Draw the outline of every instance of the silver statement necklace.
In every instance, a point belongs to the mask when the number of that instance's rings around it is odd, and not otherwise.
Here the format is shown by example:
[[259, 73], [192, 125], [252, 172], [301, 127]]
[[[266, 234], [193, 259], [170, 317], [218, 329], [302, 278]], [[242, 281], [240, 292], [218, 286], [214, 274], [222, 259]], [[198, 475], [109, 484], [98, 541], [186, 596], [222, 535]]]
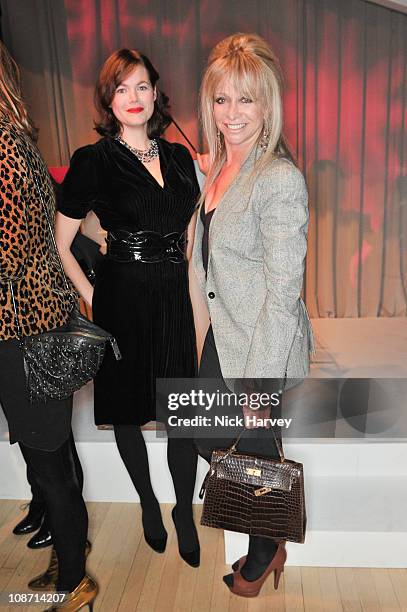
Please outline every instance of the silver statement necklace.
[[115, 139], [133, 153], [141, 163], [149, 163], [158, 157], [159, 155], [158, 142], [154, 139], [151, 140], [151, 143], [149, 148], [145, 150], [140, 150], [135, 148], [130, 145], [119, 136], [116, 136]]

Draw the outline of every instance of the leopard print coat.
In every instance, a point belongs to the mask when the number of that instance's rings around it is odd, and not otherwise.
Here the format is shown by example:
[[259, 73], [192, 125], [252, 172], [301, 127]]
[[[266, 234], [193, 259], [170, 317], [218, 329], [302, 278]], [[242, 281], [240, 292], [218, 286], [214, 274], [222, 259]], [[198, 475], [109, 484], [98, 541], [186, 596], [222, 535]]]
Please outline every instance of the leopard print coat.
[[65, 289], [59, 263], [51, 246], [47, 222], [33, 177], [34, 171], [46, 206], [49, 218], [53, 220], [55, 216], [55, 197], [48, 171], [37, 149], [28, 136], [7, 121], [0, 121], [0, 319], [0, 341], [18, 337], [11, 297], [10, 282], [13, 286], [22, 337], [53, 329], [66, 323], [73, 305], [74, 298], [70, 290]]

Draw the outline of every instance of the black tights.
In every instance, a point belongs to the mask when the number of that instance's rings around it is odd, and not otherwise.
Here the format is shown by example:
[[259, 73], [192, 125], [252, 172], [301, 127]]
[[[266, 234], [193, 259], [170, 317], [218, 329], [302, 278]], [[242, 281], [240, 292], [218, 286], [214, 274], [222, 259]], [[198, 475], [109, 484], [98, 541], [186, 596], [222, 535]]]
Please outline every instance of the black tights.
[[[249, 536], [249, 547], [246, 561], [241, 571], [244, 578], [248, 580], [255, 580], [261, 576], [277, 551], [277, 545], [273, 539], [256, 536]], [[212, 327], [210, 327], [206, 336], [202, 354], [199, 374], [200, 378], [209, 378], [217, 380], [217, 388], [226, 393], [230, 392], [223, 379], [218, 355], [213, 334]], [[243, 452], [277, 458], [279, 457], [278, 451], [271, 433], [267, 430], [262, 429], [258, 430], [247, 430], [239, 444], [239, 450]], [[196, 442], [199, 453], [209, 464], [213, 448], [228, 448], [234, 439], [213, 439], [197, 439]], [[278, 409], [274, 408], [274, 416], [280, 416], [281, 404]], [[241, 408], [237, 407], [235, 413], [241, 415]], [[239, 431], [234, 434], [228, 433], [236, 437]], [[221, 414], [224, 408], [219, 407]]]
[[[117, 446], [122, 459], [139, 496], [143, 513], [142, 517], [143, 527], [147, 535], [154, 538], [163, 538], [166, 533], [162, 520], [160, 508], [151, 483], [147, 451], [143, 435], [139, 426], [135, 425], [115, 425], [114, 429]], [[181, 548], [185, 550], [192, 550], [197, 546], [196, 535], [192, 518], [192, 501], [196, 477], [197, 453], [193, 440], [189, 439], [168, 438], [167, 455], [168, 463], [174, 486], [177, 505], [177, 523], [181, 528], [178, 532]]]
[[[247, 580], [252, 581], [258, 579], [264, 572], [276, 553], [278, 546], [273, 539], [257, 536], [249, 536], [249, 546], [246, 561], [241, 570], [242, 576]], [[214, 440], [205, 442], [208, 444], [200, 444], [198, 439], [198, 447], [199, 453], [210, 465], [212, 449], [207, 447], [209, 442], [214, 446]], [[228, 444], [219, 444], [218, 446], [223, 448], [228, 446]]]
[[[40, 487], [37, 483], [33, 472], [30, 466], [27, 463], [27, 479], [30, 485], [32, 494], [32, 499], [30, 504], [30, 508], [34, 508], [40, 506], [45, 508], [45, 501], [43, 493]], [[76, 476], [79, 484], [80, 490], [82, 493], [83, 487], [83, 473], [81, 464], [77, 452], [72, 433], [71, 434], [69, 439], [70, 441], [72, 454], [75, 465]], [[47, 515], [45, 510], [45, 513], [42, 525], [42, 529], [49, 529], [49, 524]]]
[[58, 449], [47, 451], [32, 448], [20, 443], [20, 448], [30, 472], [30, 476], [35, 482], [35, 489], [39, 490], [46, 505], [46, 510], [50, 529], [59, 564], [59, 574], [57, 586], [58, 591], [72, 591], [81, 581], [85, 574], [85, 548], [88, 526], [88, 517], [86, 508], [82, 495], [83, 476], [72, 435]]

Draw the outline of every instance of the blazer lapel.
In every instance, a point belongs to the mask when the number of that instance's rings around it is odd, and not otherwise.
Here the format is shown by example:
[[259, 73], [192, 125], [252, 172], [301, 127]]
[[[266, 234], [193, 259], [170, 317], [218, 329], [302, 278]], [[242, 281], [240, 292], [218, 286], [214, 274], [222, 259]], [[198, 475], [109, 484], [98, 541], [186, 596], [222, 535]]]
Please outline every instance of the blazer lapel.
[[201, 218], [201, 209], [204, 205], [204, 201], [200, 206], [197, 212], [197, 220], [195, 229], [194, 244], [192, 254], [192, 261], [194, 270], [198, 281], [203, 291], [205, 287], [205, 271], [203, 266], [202, 253], [202, 249], [203, 225]]
[[[208, 248], [208, 272], [210, 267], [211, 255], [211, 244], [217, 235], [227, 230], [227, 215], [237, 210], [250, 194], [245, 188], [244, 184], [255, 162], [259, 155], [258, 146], [253, 148], [244, 162], [237, 176], [219, 202], [213, 215], [209, 229]], [[195, 232], [194, 244], [192, 257], [194, 269], [201, 287], [205, 294], [206, 275], [203, 267], [202, 256], [202, 249], [203, 225], [201, 218], [201, 208], [205, 205], [203, 201], [198, 211], [198, 217]], [[242, 197], [236, 197], [236, 193], [240, 191]]]
[[211, 243], [219, 234], [224, 232], [227, 225], [227, 218], [230, 213], [236, 212], [243, 208], [247, 200], [250, 196], [251, 189], [245, 184], [259, 155], [258, 148], [256, 145], [251, 151], [241, 167], [240, 171], [231, 185], [219, 202], [217, 206], [211, 222], [209, 234], [209, 259], [210, 257]]

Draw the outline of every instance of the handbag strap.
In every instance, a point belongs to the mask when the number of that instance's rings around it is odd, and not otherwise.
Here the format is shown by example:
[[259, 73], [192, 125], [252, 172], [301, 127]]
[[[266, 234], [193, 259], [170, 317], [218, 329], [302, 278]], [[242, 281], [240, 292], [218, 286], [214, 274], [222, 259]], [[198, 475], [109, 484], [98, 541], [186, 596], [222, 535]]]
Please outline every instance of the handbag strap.
[[[26, 161], [29, 172], [34, 182], [46, 220], [48, 231], [53, 248], [53, 254], [55, 255], [66, 290], [72, 295], [72, 291], [65, 273], [56, 242], [55, 240], [54, 231], [43, 196], [38, 180], [37, 174], [30, 163], [32, 155], [28, 148], [20, 142], [17, 145], [17, 149], [21, 149], [23, 156]], [[10, 293], [13, 306], [14, 316], [17, 332], [17, 338], [21, 345], [22, 341], [22, 332], [19, 320], [18, 313], [14, 291], [13, 282], [9, 280]], [[28, 216], [27, 212], [28, 208], [28, 202], [26, 198], [25, 203], [24, 212], [26, 219], [27, 231], [28, 233]]]
[[[17, 148], [20, 148], [26, 161], [29, 172], [34, 182], [46, 220], [49, 236], [50, 237], [53, 249], [53, 253], [58, 263], [60, 273], [62, 277], [66, 290], [72, 294], [72, 290], [65, 272], [55, 239], [54, 232], [54, 228], [49, 216], [48, 211], [38, 179], [37, 173], [33, 167], [32, 160], [32, 152], [21, 141], [17, 144]], [[25, 208], [28, 209], [28, 203], [26, 199], [25, 204]]]
[[18, 314], [15, 297], [14, 292], [13, 284], [10, 280], [8, 284], [9, 284], [10, 291], [13, 307], [15, 323], [17, 330], [17, 338], [19, 342], [19, 343], [21, 347], [22, 339], [22, 335]]
[[49, 234], [53, 248], [60, 270], [60, 272], [67, 290], [72, 293], [66, 274], [63, 267], [62, 261], [60, 257], [54, 234], [54, 229], [49, 216], [48, 212], [38, 180], [37, 173], [28, 164], [31, 174], [35, 184], [44, 213], [46, 220]]
[[[237, 446], [239, 442], [243, 436], [247, 429], [244, 428], [229, 448], [223, 457], [220, 458], [219, 462], [220, 462], [231, 454], [237, 451]], [[279, 441], [272, 426], [271, 429], [281, 462], [285, 462], [285, 457], [282, 445]]]

